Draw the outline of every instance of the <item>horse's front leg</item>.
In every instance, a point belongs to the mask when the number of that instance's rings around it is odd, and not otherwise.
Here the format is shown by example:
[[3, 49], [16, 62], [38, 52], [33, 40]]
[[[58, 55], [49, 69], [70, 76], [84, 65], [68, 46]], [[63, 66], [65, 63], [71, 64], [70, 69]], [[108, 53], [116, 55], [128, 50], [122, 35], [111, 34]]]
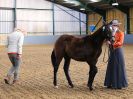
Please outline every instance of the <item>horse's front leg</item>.
[[70, 59], [69, 57], [65, 57], [64, 68], [64, 70], [68, 83], [72, 89], [74, 86], [72, 83], [71, 79], [69, 75], [69, 71]]
[[89, 77], [87, 86], [88, 86], [90, 90], [93, 90], [92, 86], [95, 76], [97, 72], [98, 71], [96, 66], [94, 65], [90, 65]]

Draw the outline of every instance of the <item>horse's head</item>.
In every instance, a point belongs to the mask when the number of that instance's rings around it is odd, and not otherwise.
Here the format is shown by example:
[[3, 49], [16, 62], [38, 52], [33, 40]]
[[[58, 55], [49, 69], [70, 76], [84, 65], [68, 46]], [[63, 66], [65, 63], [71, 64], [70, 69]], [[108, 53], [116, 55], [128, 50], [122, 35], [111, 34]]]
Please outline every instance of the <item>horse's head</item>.
[[106, 24], [108, 23], [104, 23], [103, 27], [102, 28], [103, 34], [106, 40], [109, 40], [112, 44], [114, 41], [114, 37], [112, 31], [112, 27], [111, 23]]

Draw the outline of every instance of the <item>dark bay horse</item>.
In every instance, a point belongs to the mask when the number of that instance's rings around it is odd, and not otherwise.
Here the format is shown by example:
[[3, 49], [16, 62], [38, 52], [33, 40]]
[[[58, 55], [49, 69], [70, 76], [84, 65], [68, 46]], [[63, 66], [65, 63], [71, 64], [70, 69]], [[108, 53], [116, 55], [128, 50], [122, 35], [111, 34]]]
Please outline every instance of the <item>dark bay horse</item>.
[[51, 59], [54, 70], [54, 79], [53, 83], [55, 87], [59, 87], [57, 85], [57, 73], [59, 66], [59, 65], [63, 58], [64, 58], [64, 71], [69, 84], [72, 88], [74, 87], [70, 77], [69, 74], [69, 68], [70, 60], [73, 59], [78, 61], [82, 61], [87, 62], [90, 67], [88, 83], [87, 85], [91, 91], [93, 89], [92, 86], [93, 81], [96, 74], [98, 70], [97, 69], [96, 64], [100, 55], [102, 51], [102, 46], [105, 39], [106, 39], [110, 40], [112, 36], [112, 33], [110, 28], [110, 24], [105, 24], [100, 28], [97, 31], [91, 35], [87, 35], [83, 37], [78, 37], [71, 35], [64, 35], [60, 36], [56, 42], [53, 50], [51, 55]]

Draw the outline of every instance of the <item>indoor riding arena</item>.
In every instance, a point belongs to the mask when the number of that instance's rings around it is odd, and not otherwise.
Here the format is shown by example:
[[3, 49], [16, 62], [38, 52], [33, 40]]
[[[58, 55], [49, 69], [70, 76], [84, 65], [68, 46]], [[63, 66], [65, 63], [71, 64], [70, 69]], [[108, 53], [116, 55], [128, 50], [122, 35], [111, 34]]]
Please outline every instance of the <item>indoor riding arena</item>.
[[[0, 99], [132, 99], [133, 97], [133, 33], [133, 0], [0, 0]], [[78, 43], [80, 39], [80, 48], [81, 50], [84, 43], [81, 39], [88, 36], [90, 37], [93, 35], [97, 34], [97, 30], [103, 29], [101, 33], [105, 34], [110, 33], [109, 31], [105, 33], [103, 31], [107, 29], [108, 24], [115, 19], [120, 21], [119, 29], [124, 33], [123, 51], [125, 63], [125, 68], [128, 85], [127, 87], [120, 89], [111, 88], [107, 88], [104, 84], [107, 68], [108, 61], [110, 57], [110, 52], [109, 47], [105, 39], [103, 42], [101, 55], [98, 58], [96, 65], [98, 71], [94, 79], [92, 87], [93, 87], [93, 91], [87, 86], [90, 68], [91, 66], [85, 62], [77, 61], [71, 58], [70, 66], [68, 71], [70, 75], [74, 87], [70, 87], [66, 78], [64, 71], [64, 65], [65, 57], [60, 63], [57, 75], [57, 85], [59, 86], [54, 86], [53, 82], [54, 78], [54, 69], [51, 60], [51, 55], [54, 48], [57, 44], [55, 44], [59, 37], [63, 35], [73, 35], [76, 39]], [[11, 83], [7, 84], [4, 80], [8, 72], [12, 65], [9, 59], [7, 49], [9, 43], [7, 38], [15, 29], [22, 29], [26, 31], [28, 35], [25, 35], [22, 50], [22, 61], [19, 70], [19, 81], [13, 84]], [[90, 44], [91, 40], [86, 43], [93, 45], [87, 48], [88, 52], [93, 47], [95, 48], [100, 45]], [[75, 48], [71, 49], [78, 55], [80, 55]], [[93, 39], [98, 42], [97, 39], [103, 35], [99, 35], [99, 36]], [[63, 50], [63, 41], [59, 49]], [[70, 50], [69, 48], [64, 51]], [[110, 36], [111, 39], [114, 36]], [[12, 83], [13, 76], [12, 77], [11, 81]], [[78, 46], [77, 44], [73, 46]], [[68, 40], [68, 42], [72, 39]], [[94, 56], [92, 53], [92, 57]]]

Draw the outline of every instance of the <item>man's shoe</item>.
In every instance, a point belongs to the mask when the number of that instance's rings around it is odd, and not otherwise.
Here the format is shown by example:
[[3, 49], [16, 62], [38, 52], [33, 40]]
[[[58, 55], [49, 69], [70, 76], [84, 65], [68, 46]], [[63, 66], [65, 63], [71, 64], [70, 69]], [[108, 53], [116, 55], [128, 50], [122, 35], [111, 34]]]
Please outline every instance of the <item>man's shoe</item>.
[[13, 83], [12, 84], [18, 83], [18, 80], [13, 80]]
[[10, 80], [4, 79], [5, 83], [6, 84], [10, 84], [9, 81]]

